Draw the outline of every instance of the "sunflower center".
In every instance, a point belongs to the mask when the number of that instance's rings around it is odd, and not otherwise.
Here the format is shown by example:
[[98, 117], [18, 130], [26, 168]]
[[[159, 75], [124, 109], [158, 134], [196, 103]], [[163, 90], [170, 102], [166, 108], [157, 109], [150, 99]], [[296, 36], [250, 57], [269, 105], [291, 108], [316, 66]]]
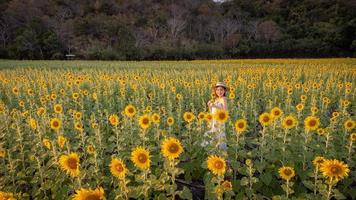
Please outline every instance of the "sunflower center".
[[191, 119], [193, 117], [191, 115], [187, 115], [187, 119]]
[[244, 129], [244, 122], [243, 124], [242, 122], [238, 124], [238, 127], [242, 129], [243, 127]]
[[169, 147], [169, 152], [172, 153], [177, 153], [179, 150], [179, 146], [178, 145], [173, 143], [173, 145], [172, 143]]
[[139, 154], [138, 157], [138, 161], [141, 163], [145, 163], [147, 160], [147, 156], [144, 154]]
[[67, 162], [67, 163], [69, 167], [69, 168], [73, 169], [77, 169], [78, 164], [76, 159], [74, 158], [69, 158]]
[[263, 118], [263, 122], [267, 122], [271, 119], [267, 116], [264, 116]]
[[122, 172], [123, 171], [123, 167], [120, 163], [115, 166], [117, 167], [115, 167], [118, 172]]
[[289, 169], [285, 169], [284, 172], [284, 174], [288, 176], [292, 174], [292, 171]]
[[133, 108], [129, 108], [128, 111], [129, 113], [133, 113], [134, 111], [134, 109]]
[[168, 119], [168, 122], [171, 123], [172, 121], [172, 119]]
[[224, 165], [222, 161], [217, 161], [214, 163], [214, 167], [217, 169], [221, 169], [225, 166]]
[[278, 110], [274, 112], [274, 115], [278, 116], [280, 113]]
[[86, 196], [85, 200], [100, 200], [101, 199], [100, 196], [99, 196], [95, 194], [88, 194], [90, 195]]
[[142, 121], [143, 124], [148, 124], [149, 122], [150, 121], [146, 118], [145, 117]]
[[287, 121], [286, 119], [286, 124], [289, 126], [293, 124], [293, 121], [289, 119]]
[[225, 119], [226, 117], [225, 113], [220, 113], [219, 115], [219, 119]]
[[348, 122], [347, 125], [347, 127], [352, 127], [353, 123], [352, 125], [352, 122]]
[[316, 125], [316, 121], [314, 120], [310, 120], [309, 122], [309, 126], [315, 126]]
[[54, 127], [58, 127], [59, 125], [58, 121], [53, 121], [53, 125]]
[[330, 169], [330, 171], [333, 172], [331, 173], [335, 175], [340, 174], [341, 170], [339, 166], [333, 165], [335, 166], [331, 166]]

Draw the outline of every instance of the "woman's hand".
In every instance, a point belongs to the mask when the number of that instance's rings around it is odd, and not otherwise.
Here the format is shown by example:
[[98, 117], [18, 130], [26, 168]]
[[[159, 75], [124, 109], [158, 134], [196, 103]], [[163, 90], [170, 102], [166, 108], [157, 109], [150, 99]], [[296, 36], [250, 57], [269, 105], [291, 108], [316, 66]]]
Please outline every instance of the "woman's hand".
[[207, 104], [209, 108], [211, 108], [213, 104], [213, 103], [210, 99]]

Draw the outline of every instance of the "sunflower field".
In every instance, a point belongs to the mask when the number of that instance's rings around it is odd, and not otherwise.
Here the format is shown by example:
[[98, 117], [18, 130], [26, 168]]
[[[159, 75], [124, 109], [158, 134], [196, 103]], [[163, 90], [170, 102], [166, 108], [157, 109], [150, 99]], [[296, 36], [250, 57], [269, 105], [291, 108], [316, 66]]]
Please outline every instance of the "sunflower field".
[[[355, 97], [356, 59], [284, 59], [222, 60], [115, 62], [109, 61], [13, 61], [1, 60], [0, 68], [0, 199], [57, 199], [91, 200], [100, 199], [356, 199], [355, 144], [356, 138]], [[213, 98], [212, 86], [222, 80], [229, 88], [226, 95], [228, 100], [228, 112], [222, 111], [212, 117], [206, 103]], [[225, 124], [227, 150], [220, 149], [217, 142], [202, 147], [203, 136], [209, 129], [209, 122], [213, 119]]]

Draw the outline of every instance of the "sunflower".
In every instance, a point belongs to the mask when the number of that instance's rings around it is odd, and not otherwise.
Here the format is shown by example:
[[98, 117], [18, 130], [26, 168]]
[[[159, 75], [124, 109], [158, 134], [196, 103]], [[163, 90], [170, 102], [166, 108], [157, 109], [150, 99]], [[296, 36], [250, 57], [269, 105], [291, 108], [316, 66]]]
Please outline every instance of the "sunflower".
[[225, 191], [228, 191], [232, 189], [232, 183], [230, 181], [226, 180], [222, 182], [221, 185]]
[[140, 116], [139, 119], [139, 124], [142, 129], [146, 129], [150, 127], [151, 123], [150, 117], [147, 115], [142, 115], [144, 116]]
[[224, 159], [218, 156], [212, 155], [210, 155], [207, 160], [207, 166], [210, 171], [214, 174], [219, 175], [224, 175], [226, 170], [226, 164]]
[[0, 147], [0, 158], [4, 158], [6, 156], [6, 152], [5, 149], [1, 149]]
[[3, 113], [5, 110], [5, 105], [1, 103], [0, 104], [0, 113]]
[[231, 99], [231, 100], [235, 98], [235, 94], [234, 93], [230, 93], [229, 95], [229, 99]]
[[182, 152], [183, 152], [183, 148], [180, 142], [180, 141], [175, 138], [169, 138], [162, 141], [161, 146], [161, 151], [163, 155], [164, 156], [169, 159], [172, 160], [179, 157]]
[[266, 112], [262, 113], [259, 117], [259, 122], [260, 122], [262, 126], [267, 126], [271, 124], [272, 120], [272, 118], [270, 114]]
[[31, 118], [30, 118], [28, 122], [28, 123], [31, 128], [35, 130], [36, 128], [37, 130], [37, 123], [35, 119]]
[[79, 93], [73, 93], [72, 96], [73, 99], [76, 100], [79, 98]]
[[174, 118], [172, 117], [168, 117], [167, 119], [167, 123], [170, 127], [171, 126], [174, 124]]
[[63, 109], [62, 105], [60, 104], [55, 104], [54, 107], [54, 112], [59, 114], [62, 113]]
[[222, 109], [217, 109], [216, 113], [214, 115], [214, 120], [215, 118], [218, 122], [219, 123], [223, 124], [224, 123], [226, 122], [229, 117], [229, 113], [226, 111]]
[[153, 113], [151, 116], [151, 121], [156, 124], [159, 124], [160, 120], [160, 115], [156, 113]]
[[321, 136], [325, 135], [325, 129], [323, 128], [318, 128], [316, 131], [317, 134]]
[[67, 140], [65, 137], [61, 136], [59, 136], [57, 140], [58, 145], [62, 148], [63, 148]]
[[27, 92], [27, 93], [29, 96], [33, 96], [33, 90], [32, 89], [28, 89]]
[[297, 119], [294, 116], [290, 115], [288, 116], [284, 118], [283, 117], [282, 124], [283, 128], [288, 129], [290, 129], [296, 126], [298, 122], [297, 123]]
[[150, 155], [149, 151], [142, 147], [137, 147], [132, 151], [131, 156], [131, 160], [134, 164], [137, 167], [143, 170], [149, 169], [151, 161], [150, 159]]
[[213, 117], [210, 113], [206, 113], [205, 118], [205, 119], [208, 123], [212, 121], [211, 120], [213, 119]]
[[0, 191], [0, 200], [16, 200], [13, 195], [13, 193], [9, 192], [4, 192]]
[[91, 144], [89, 144], [86, 149], [88, 154], [93, 155], [95, 153], [95, 149], [93, 145]]
[[326, 177], [337, 181], [342, 179], [345, 177], [347, 177], [350, 170], [349, 171], [348, 165], [343, 163], [343, 161], [340, 161], [335, 159], [333, 160], [326, 160], [321, 164], [321, 168], [320, 169], [324, 177]]
[[317, 113], [319, 109], [315, 106], [312, 106], [310, 109], [313, 114]]
[[132, 105], [130, 104], [126, 106], [124, 110], [125, 111], [125, 115], [128, 117], [133, 117], [136, 113], [136, 108]]
[[60, 128], [62, 123], [60, 119], [56, 118], [52, 118], [50, 121], [50, 125], [52, 129], [57, 130], [61, 129]]
[[344, 122], [344, 128], [348, 131], [352, 131], [355, 127], [356, 124], [355, 121], [351, 120], [353, 119], [348, 119], [348, 120]]
[[74, 114], [74, 118], [78, 120], [80, 120], [82, 117], [82, 113], [78, 111], [79, 112], [75, 112]]
[[293, 168], [284, 166], [279, 169], [279, 174], [281, 178], [287, 181], [288, 181], [295, 176], [295, 172]]
[[110, 166], [110, 170], [113, 175], [121, 179], [124, 178], [128, 170], [127, 169], [124, 163], [121, 159], [113, 158], [111, 161]]
[[275, 107], [271, 110], [270, 115], [271, 115], [273, 119], [277, 119], [282, 116], [283, 112], [280, 108], [276, 107]]
[[53, 93], [50, 95], [50, 99], [53, 101], [56, 100], [57, 96], [55, 93]]
[[83, 126], [81, 122], [75, 122], [74, 124], [74, 128], [79, 131], [83, 131]]
[[299, 111], [299, 112], [303, 110], [304, 108], [304, 104], [300, 103], [301, 104], [297, 104], [296, 107], [297, 111]]
[[13, 94], [18, 95], [19, 93], [19, 91], [17, 87], [16, 87], [12, 88], [12, 90]]
[[198, 118], [199, 122], [203, 121], [205, 118], [205, 113], [204, 112], [200, 112], [198, 115]]
[[178, 93], [176, 95], [177, 100], [181, 100], [183, 98], [182, 94]]
[[79, 161], [79, 157], [77, 153], [70, 153], [72, 154], [65, 155], [61, 155], [59, 159], [59, 164], [62, 169], [67, 172], [70, 176], [75, 177], [79, 176], [80, 171], [79, 169], [80, 165]]
[[47, 139], [43, 139], [42, 142], [44, 146], [48, 149], [51, 149], [51, 142]]
[[319, 167], [326, 159], [324, 157], [320, 156], [316, 156], [313, 161], [312, 161], [315, 166]]
[[332, 115], [333, 118], [339, 117], [340, 115], [340, 113], [338, 112], [333, 112]]
[[42, 107], [41, 107], [37, 109], [37, 115], [40, 116], [44, 114], [45, 113], [45, 109]]
[[191, 123], [195, 118], [194, 114], [191, 112], [185, 112], [183, 116], [184, 120], [189, 123]]
[[109, 116], [109, 121], [111, 125], [116, 126], [118, 125], [119, 121], [119, 119], [117, 115], [115, 114], [113, 114]]
[[104, 191], [102, 187], [99, 187], [94, 190], [81, 188], [81, 189], [75, 191], [76, 193], [73, 198], [72, 200], [105, 200]]
[[304, 126], [306, 130], [311, 131], [315, 130], [319, 127], [320, 123], [319, 118], [318, 118], [314, 116], [308, 116], [304, 121]]
[[235, 124], [235, 129], [238, 134], [242, 133], [243, 132], [247, 129], [247, 121], [244, 119], [240, 119], [236, 121]]
[[300, 98], [302, 102], [303, 100], [303, 102], [307, 100], [307, 96], [305, 95], [301, 95]]
[[353, 142], [356, 141], [356, 133], [352, 133], [350, 136], [350, 140]]

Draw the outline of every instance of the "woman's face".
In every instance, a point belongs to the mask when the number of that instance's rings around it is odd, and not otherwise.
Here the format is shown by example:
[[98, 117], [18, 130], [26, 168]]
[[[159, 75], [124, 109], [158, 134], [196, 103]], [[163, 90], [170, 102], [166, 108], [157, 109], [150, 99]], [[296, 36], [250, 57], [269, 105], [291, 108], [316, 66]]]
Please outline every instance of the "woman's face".
[[222, 87], [219, 86], [215, 88], [215, 92], [218, 97], [223, 97], [225, 92], [225, 89]]

